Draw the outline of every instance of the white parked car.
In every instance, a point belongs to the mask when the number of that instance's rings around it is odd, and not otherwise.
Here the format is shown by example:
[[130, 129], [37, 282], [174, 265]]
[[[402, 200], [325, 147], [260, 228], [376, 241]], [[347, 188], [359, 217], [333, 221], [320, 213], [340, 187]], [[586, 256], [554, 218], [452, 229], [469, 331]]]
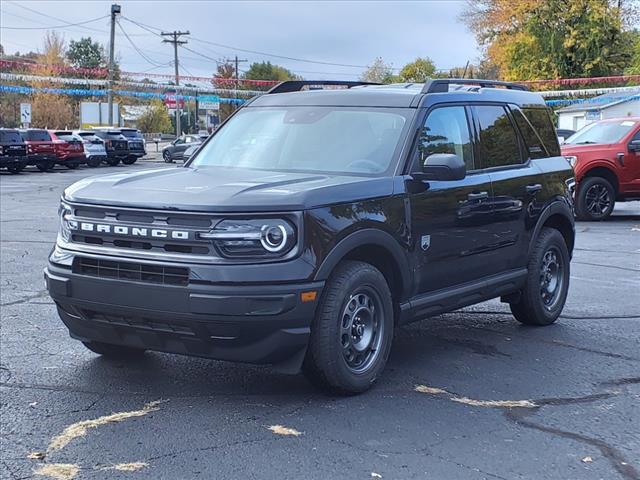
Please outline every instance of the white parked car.
[[98, 167], [102, 162], [107, 160], [107, 154], [104, 141], [99, 137], [95, 135], [95, 132], [89, 131], [75, 131], [74, 134], [81, 138], [83, 142], [84, 152], [87, 159], [87, 165], [90, 167]]

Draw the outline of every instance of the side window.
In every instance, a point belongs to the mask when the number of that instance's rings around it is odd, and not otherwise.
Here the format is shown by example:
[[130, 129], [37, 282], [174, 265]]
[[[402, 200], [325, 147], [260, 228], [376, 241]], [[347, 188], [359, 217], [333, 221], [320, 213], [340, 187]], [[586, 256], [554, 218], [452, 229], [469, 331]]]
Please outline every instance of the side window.
[[550, 156], [557, 156], [561, 155], [555, 128], [548, 109], [543, 107], [531, 108], [523, 108], [523, 112], [534, 129], [542, 141], [545, 148]]
[[480, 128], [480, 148], [481, 164], [482, 168], [487, 168], [514, 165], [522, 163], [519, 140], [512, 123], [504, 107], [500, 106], [487, 105], [485, 106], [476, 106], [475, 109]]
[[640, 130], [638, 130], [634, 136], [633, 135], [632, 141], [640, 140]]
[[511, 108], [514, 120], [524, 139], [529, 158], [532, 159], [544, 158], [548, 156], [544, 144], [532, 126], [521, 111], [517, 108]]
[[461, 106], [453, 106], [449, 107], [439, 107], [430, 112], [421, 133], [418, 147], [419, 153], [413, 171], [421, 171], [423, 160], [430, 155], [437, 153], [446, 153], [458, 155], [465, 163], [468, 170], [474, 169], [471, 139], [465, 107]]

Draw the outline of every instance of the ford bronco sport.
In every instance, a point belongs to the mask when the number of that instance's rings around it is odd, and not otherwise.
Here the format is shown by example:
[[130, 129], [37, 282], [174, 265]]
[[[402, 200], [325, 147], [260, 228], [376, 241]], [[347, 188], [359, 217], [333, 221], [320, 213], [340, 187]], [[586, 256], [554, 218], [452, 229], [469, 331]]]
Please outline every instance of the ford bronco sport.
[[[560, 150], [547, 107], [541, 97], [517, 85], [480, 80], [437, 80], [426, 83], [378, 86], [347, 82], [286, 81], [239, 109], [183, 167], [85, 179], [65, 189], [59, 211], [61, 227], [45, 273], [48, 290], [72, 336], [100, 355], [126, 357], [148, 349], [235, 361], [273, 364], [282, 371], [304, 371], [311, 381], [333, 392], [350, 393], [365, 391], [382, 372], [391, 349], [394, 326], [498, 297], [508, 303], [517, 321], [530, 325], [549, 325], [558, 318], [566, 300], [574, 235], [572, 198], [573, 172]], [[314, 89], [328, 83], [335, 88]]]

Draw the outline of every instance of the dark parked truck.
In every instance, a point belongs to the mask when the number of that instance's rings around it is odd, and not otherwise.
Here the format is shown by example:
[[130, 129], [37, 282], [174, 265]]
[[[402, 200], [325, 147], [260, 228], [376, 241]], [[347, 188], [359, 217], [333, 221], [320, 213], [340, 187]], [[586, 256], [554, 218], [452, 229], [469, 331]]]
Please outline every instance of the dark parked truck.
[[12, 173], [19, 173], [28, 165], [27, 146], [24, 142], [18, 130], [10, 129], [0, 128], [0, 168], [6, 169]]
[[53, 140], [47, 130], [41, 129], [26, 129], [20, 131], [22, 137], [27, 146], [27, 150], [28, 160], [30, 164], [35, 164], [40, 171], [47, 171], [53, 169], [57, 161]]
[[120, 131], [123, 136], [128, 140], [128, 148], [129, 152], [127, 158], [123, 159], [123, 163], [129, 165], [134, 163], [146, 154], [146, 144], [143, 135], [139, 130], [131, 128], [121, 128]]
[[128, 140], [123, 136], [119, 130], [95, 130], [94, 132], [96, 136], [103, 140], [107, 156], [106, 163], [111, 166], [117, 166], [121, 161], [125, 163], [129, 156]]
[[[148, 349], [242, 362], [268, 363], [290, 373], [302, 370], [312, 382], [333, 392], [350, 393], [365, 391], [380, 375], [390, 354], [395, 326], [497, 297], [508, 303], [517, 321], [530, 325], [549, 325], [559, 317], [567, 297], [574, 232], [572, 197], [573, 171], [561, 153], [548, 110], [541, 97], [516, 85], [490, 81], [438, 79], [425, 84], [377, 86], [348, 82], [285, 82], [247, 104], [213, 134], [184, 167], [86, 179], [65, 189], [60, 208], [61, 230], [45, 271], [48, 289], [70, 334], [96, 353], [124, 358]], [[327, 83], [335, 88], [317, 90]]]

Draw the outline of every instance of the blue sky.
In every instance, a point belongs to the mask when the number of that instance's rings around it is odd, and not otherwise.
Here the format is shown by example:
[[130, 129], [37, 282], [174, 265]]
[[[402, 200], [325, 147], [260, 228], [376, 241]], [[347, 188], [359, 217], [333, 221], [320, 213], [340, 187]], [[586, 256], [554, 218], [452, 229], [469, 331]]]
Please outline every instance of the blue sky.
[[[215, 71], [216, 61], [236, 55], [250, 62], [268, 60], [286, 67], [307, 78], [357, 79], [364, 67], [380, 56], [397, 68], [419, 56], [427, 56], [433, 59], [438, 68], [446, 69], [476, 60], [479, 54], [475, 40], [458, 18], [465, 5], [465, 1], [323, 1], [199, 1], [120, 1], [123, 17], [153, 28], [146, 30], [124, 19], [119, 22], [143, 56], [135, 50], [117, 27], [116, 48], [123, 70], [172, 73], [173, 47], [162, 43], [157, 30], [189, 30], [192, 34], [186, 47], [194, 51], [180, 50], [181, 74], [208, 75]], [[111, 2], [95, 1], [27, 1], [3, 0], [1, 4], [0, 39], [7, 53], [41, 49], [43, 36], [46, 30], [33, 27], [54, 27], [69, 40], [89, 36], [107, 45], [109, 36], [108, 18], [80, 26], [65, 25], [108, 15]], [[312, 62], [355, 65], [350, 67]], [[260, 53], [243, 52], [236, 49], [252, 50]], [[292, 57], [286, 59], [264, 54]], [[241, 63], [240, 68], [246, 68], [249, 63]], [[22, 27], [17, 30], [4, 27]]]

